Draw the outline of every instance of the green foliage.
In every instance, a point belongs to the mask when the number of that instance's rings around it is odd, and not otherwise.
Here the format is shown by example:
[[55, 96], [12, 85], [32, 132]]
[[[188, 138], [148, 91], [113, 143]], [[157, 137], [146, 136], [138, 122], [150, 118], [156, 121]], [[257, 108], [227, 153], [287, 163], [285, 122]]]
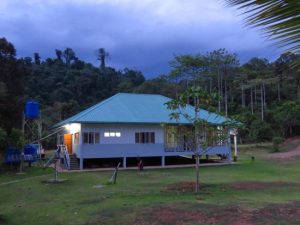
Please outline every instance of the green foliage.
[[266, 1], [246, 0], [226, 0], [230, 5], [237, 6], [244, 11], [244, 13], [249, 15], [246, 18], [248, 25], [263, 28], [267, 36], [271, 37], [271, 39], [277, 40], [280, 46], [287, 46], [290, 50], [294, 50], [296, 52], [300, 52], [300, 46], [299, 37], [300, 33], [299, 28], [299, 16], [300, 6], [298, 1], [293, 1], [271, 0]]
[[22, 119], [22, 111], [24, 100], [24, 78], [28, 73], [24, 66], [24, 61], [16, 59], [16, 51], [12, 43], [8, 42], [5, 38], [0, 38], [0, 110], [0, 123], [2, 128], [8, 133], [13, 127], [20, 127]]
[[0, 152], [5, 148], [7, 135], [6, 131], [4, 130], [0, 127]]
[[[208, 123], [206, 119], [201, 114], [201, 108], [202, 108], [210, 104], [216, 97], [216, 95], [208, 93], [197, 86], [192, 86], [183, 93], [179, 94], [177, 98], [172, 100], [165, 103], [168, 109], [173, 111], [169, 114], [170, 118], [179, 122], [180, 122], [180, 118], [184, 118], [188, 120], [193, 124], [193, 128], [190, 130], [182, 130], [184, 136], [186, 137], [189, 148], [196, 154], [204, 154], [199, 152], [200, 147], [205, 153], [207, 146], [212, 146], [214, 142], [222, 140], [226, 140], [228, 138], [227, 134], [223, 135], [224, 134], [223, 130], [217, 129], [217, 126]], [[190, 101], [194, 106], [194, 115], [190, 115], [185, 112], [185, 109], [188, 105]], [[215, 135], [206, 135], [208, 134], [217, 134]]]
[[25, 138], [21, 130], [13, 128], [10, 133], [8, 137], [8, 145], [13, 147], [17, 149], [22, 149], [24, 146], [26, 142]]
[[254, 120], [251, 124], [249, 130], [249, 140], [252, 142], [257, 142], [270, 141], [272, 138], [274, 134], [271, 125], [263, 121], [259, 120]]
[[[188, 102], [192, 105], [196, 105], [194, 98], [211, 96], [214, 98], [200, 104], [200, 108], [208, 109], [242, 122], [243, 127], [238, 130], [242, 140], [253, 141], [271, 140], [274, 135], [280, 135], [286, 137], [300, 133], [299, 125], [300, 79], [299, 73], [293, 66], [299, 59], [298, 55], [290, 53], [282, 54], [273, 64], [265, 59], [254, 57], [241, 66], [236, 55], [221, 48], [204, 54], [188, 55], [177, 55], [170, 63], [171, 70], [169, 74], [146, 80], [141, 72], [125, 68], [120, 71], [108, 66], [106, 61], [109, 54], [104, 48], [98, 51], [97, 57], [101, 65], [96, 67], [79, 59], [70, 47], [63, 50], [55, 49], [55, 58], [48, 58], [43, 60], [37, 52], [32, 57], [27, 57], [17, 60], [15, 47], [4, 38], [0, 38], [0, 123], [5, 132], [9, 134], [12, 128], [17, 128], [21, 127], [25, 99], [35, 99], [41, 103], [44, 134], [45, 136], [49, 127], [55, 123], [103, 100], [119, 92], [129, 92], [156, 94], [161, 94], [181, 101], [182, 105]], [[194, 85], [205, 91], [207, 96], [183, 96], [178, 93], [189, 92]], [[175, 119], [179, 116], [174, 112], [171, 116]]]
[[277, 136], [275, 138], [274, 136], [272, 140], [273, 146], [273, 151], [275, 152], [279, 152], [279, 145], [283, 143], [284, 142], [284, 138]]
[[287, 101], [282, 104], [283, 105], [277, 106], [274, 110], [273, 115], [274, 119], [279, 125], [283, 136], [287, 137], [288, 135], [292, 135], [293, 133], [293, 126], [298, 125], [300, 122], [300, 107], [299, 103], [292, 101]]

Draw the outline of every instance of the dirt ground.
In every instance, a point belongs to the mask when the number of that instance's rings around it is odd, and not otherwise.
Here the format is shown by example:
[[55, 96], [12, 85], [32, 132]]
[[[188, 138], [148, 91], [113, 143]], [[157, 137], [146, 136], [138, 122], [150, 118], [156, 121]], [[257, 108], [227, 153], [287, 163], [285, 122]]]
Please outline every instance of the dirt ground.
[[[227, 206], [196, 204], [192, 205], [167, 205], [155, 207], [145, 210], [137, 216], [134, 225], [179, 225], [202, 224], [240, 225], [265, 225], [284, 224], [288, 225], [293, 224], [300, 224], [300, 202], [293, 202], [285, 204], [274, 204], [268, 205], [262, 208], [247, 208], [237, 205], [231, 205]], [[300, 187], [300, 183], [278, 182], [234, 182], [236, 183], [225, 184], [219, 187], [225, 190], [229, 189], [244, 190], [257, 190], [291, 187]], [[169, 185], [162, 191], [167, 192], [194, 192], [195, 188], [195, 182], [180, 182]], [[208, 187], [207, 184], [202, 184], [202, 192]]]
[[[225, 184], [219, 187], [223, 190], [229, 189], [244, 190], [259, 190], [275, 188], [295, 187], [299, 187], [300, 189], [300, 183], [283, 182], [279, 181], [273, 182], [254, 182], [250, 181], [252, 182], [236, 182], [228, 184]], [[175, 183], [168, 186], [162, 191], [165, 192], [182, 192], [180, 193], [189, 192], [194, 192], [195, 190], [195, 182], [178, 182], [180, 183]], [[204, 192], [208, 185], [206, 184], [200, 184], [200, 187]]]
[[150, 209], [144, 210], [139, 214], [134, 222], [134, 225], [179, 225], [202, 224], [211, 224], [234, 225], [265, 225], [284, 224], [288, 225], [293, 224], [300, 224], [300, 202], [293, 202], [286, 204], [273, 204], [262, 208], [254, 209], [246, 208], [236, 205], [227, 206], [209, 205], [200, 204], [194, 205], [167, 205], [149, 208]]
[[298, 147], [288, 152], [282, 152], [269, 154], [267, 157], [269, 159], [289, 159], [300, 156], [300, 146], [298, 146]]
[[300, 187], [300, 183], [283, 182], [277, 181], [279, 182], [239, 182], [231, 183], [228, 187], [239, 190], [259, 190], [275, 188], [295, 187]]
[[300, 156], [300, 146], [299, 141], [300, 143], [300, 137], [298, 136], [296, 137], [290, 138], [286, 140], [284, 144], [293, 144], [298, 145], [295, 148], [290, 151], [286, 152], [282, 152], [276, 153], [268, 154], [267, 158], [270, 159], [280, 159], [278, 160], [291, 159]]

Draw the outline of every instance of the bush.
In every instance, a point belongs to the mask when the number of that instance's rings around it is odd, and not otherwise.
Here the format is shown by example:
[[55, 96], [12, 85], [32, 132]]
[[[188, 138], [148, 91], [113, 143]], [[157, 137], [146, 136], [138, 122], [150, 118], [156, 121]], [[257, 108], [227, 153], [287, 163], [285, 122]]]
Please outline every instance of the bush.
[[11, 131], [10, 135], [8, 137], [8, 144], [13, 147], [20, 150], [21, 149], [23, 148], [26, 142], [25, 138], [21, 130], [13, 128]]
[[284, 139], [285, 138], [280, 137], [276, 136], [278, 137], [273, 137], [272, 141], [273, 145], [273, 152], [279, 152], [279, 145], [283, 143]]
[[268, 141], [272, 140], [274, 133], [270, 125], [270, 124], [260, 120], [254, 120], [251, 124], [249, 133], [249, 137], [248, 137], [251, 142], [259, 142]]

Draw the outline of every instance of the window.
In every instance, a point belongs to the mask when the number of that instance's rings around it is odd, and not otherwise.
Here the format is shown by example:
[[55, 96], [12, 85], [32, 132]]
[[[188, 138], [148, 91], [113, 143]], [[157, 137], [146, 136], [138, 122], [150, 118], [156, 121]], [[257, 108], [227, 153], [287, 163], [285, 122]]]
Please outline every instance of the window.
[[89, 133], [83, 133], [83, 142], [84, 144], [89, 143], [88, 134]]
[[100, 140], [100, 136], [99, 133], [95, 133], [95, 138], [94, 142], [95, 144], [99, 144]]
[[83, 143], [86, 144], [98, 144], [100, 141], [100, 137], [99, 133], [95, 132], [84, 132], [83, 135]]
[[138, 132], [136, 133], [135, 134], [135, 143], [143, 143], [141, 144], [150, 143], [155, 143], [155, 133], [153, 132]]
[[94, 142], [94, 133], [93, 132], [89, 132], [88, 135], [90, 145], [91, 144], [95, 143]]
[[104, 132], [104, 137], [121, 137], [121, 132]]
[[79, 132], [78, 132], [74, 134], [74, 144], [79, 144]]

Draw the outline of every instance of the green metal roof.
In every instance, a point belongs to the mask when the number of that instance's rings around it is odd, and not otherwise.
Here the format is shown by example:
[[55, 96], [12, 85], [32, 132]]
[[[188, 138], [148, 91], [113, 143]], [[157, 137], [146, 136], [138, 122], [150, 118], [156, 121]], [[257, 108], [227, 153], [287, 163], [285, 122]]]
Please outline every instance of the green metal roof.
[[[119, 93], [83, 111], [61, 122], [54, 125], [53, 128], [62, 126], [71, 123], [91, 123], [95, 124], [112, 123], [124, 123], [128, 124], [133, 123], [137, 123], [141, 124], [145, 123], [150, 124], [191, 124], [187, 119], [182, 116], [178, 121], [170, 119], [170, 114], [172, 111], [168, 109], [165, 103], [171, 100], [170, 98], [160, 95], [150, 94], [139, 94]], [[200, 110], [200, 118], [205, 120], [210, 123], [215, 124], [221, 124], [227, 121], [226, 118], [217, 114], [209, 112], [205, 110]], [[193, 117], [194, 114], [194, 107], [189, 105], [183, 111]]]

